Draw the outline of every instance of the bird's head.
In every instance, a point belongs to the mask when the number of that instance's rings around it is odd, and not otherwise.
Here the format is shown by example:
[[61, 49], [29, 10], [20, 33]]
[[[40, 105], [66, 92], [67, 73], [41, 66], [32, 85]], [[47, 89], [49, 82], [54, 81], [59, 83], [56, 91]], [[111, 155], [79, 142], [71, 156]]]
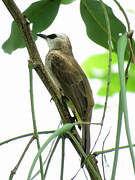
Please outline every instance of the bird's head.
[[41, 34], [37, 34], [37, 36], [38, 36], [45, 39], [48, 45], [50, 51], [51, 50], [59, 50], [65, 53], [72, 53], [72, 48], [69, 38], [64, 34], [55, 34], [47, 35]]

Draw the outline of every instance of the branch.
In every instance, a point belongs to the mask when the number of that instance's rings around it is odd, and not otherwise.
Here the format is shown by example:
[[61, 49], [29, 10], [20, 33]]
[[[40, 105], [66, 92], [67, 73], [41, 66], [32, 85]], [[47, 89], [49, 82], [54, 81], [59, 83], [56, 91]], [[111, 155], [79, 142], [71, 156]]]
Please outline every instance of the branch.
[[10, 180], [14, 178], [13, 177], [19, 167], [19, 166], [21, 163], [21, 162], [23, 159], [25, 155], [31, 144], [35, 138], [35, 136], [32, 136], [30, 140], [25, 148], [25, 149], [20, 158], [13, 170], [12, 170], [9, 178]]
[[[0, 146], [5, 144], [16, 140], [19, 139], [26, 137], [33, 136], [33, 133], [30, 133], [22, 135], [9, 139], [2, 142], [0, 142]], [[54, 130], [50, 131], [41, 131], [37, 133], [39, 134], [46, 134], [53, 133], [56, 131]]]
[[[37, 127], [35, 115], [34, 103], [33, 90], [33, 77], [32, 68], [33, 67], [29, 66], [29, 73], [30, 87], [30, 99], [31, 105], [32, 119], [33, 123], [34, 137], [35, 135], [38, 150], [39, 152], [40, 146], [41, 148], [39, 138], [37, 130]], [[40, 154], [39, 161], [40, 165], [41, 179], [44, 179], [43, 168], [43, 164], [42, 157]]]
[[128, 32], [132, 31], [130, 29], [130, 23], [128, 19], [127, 15], [123, 8], [117, 0], [114, 0], [115, 4], [116, 3], [120, 10], [123, 14], [125, 18], [127, 24], [128, 30]]
[[[109, 149], [101, 151], [97, 151], [93, 153], [95, 156], [101, 155], [102, 154], [109, 153], [117, 150], [115, 149], [117, 148], [113, 148]], [[129, 148], [129, 146], [127, 145], [123, 146], [120, 146], [119, 148], [120, 150], [123, 149]], [[132, 144], [133, 147], [135, 147], [135, 144]]]
[[[71, 117], [65, 102], [63, 102], [61, 94], [59, 90], [55, 85], [53, 80], [50, 76], [48, 72], [46, 70], [43, 64], [39, 54], [33, 38], [32, 35], [32, 33], [29, 27], [29, 23], [27, 20], [24, 15], [22, 15], [20, 11], [16, 5], [13, 0], [2, 0], [5, 5], [14, 19], [17, 24], [22, 35], [29, 54], [30, 59], [29, 63], [34, 66], [33, 67], [39, 76], [45, 86], [48, 90], [52, 97], [56, 105], [62, 120], [63, 125], [64, 124], [68, 123], [72, 123]], [[74, 127], [72, 131], [72, 132], [80, 144], [81, 144], [81, 139], [76, 129]], [[68, 137], [71, 142], [78, 153], [81, 157], [81, 154], [78, 148], [78, 147], [70, 137]], [[86, 167], [90, 176], [92, 174], [90, 169], [87, 165], [87, 161], [86, 163]], [[95, 165], [95, 159], [89, 158], [89, 159], [93, 165], [94, 167]], [[92, 180], [96, 180], [96, 177], [91, 177]], [[100, 173], [98, 172], [100, 177], [101, 177]], [[98, 166], [96, 165], [97, 166], [96, 169], [98, 169]]]

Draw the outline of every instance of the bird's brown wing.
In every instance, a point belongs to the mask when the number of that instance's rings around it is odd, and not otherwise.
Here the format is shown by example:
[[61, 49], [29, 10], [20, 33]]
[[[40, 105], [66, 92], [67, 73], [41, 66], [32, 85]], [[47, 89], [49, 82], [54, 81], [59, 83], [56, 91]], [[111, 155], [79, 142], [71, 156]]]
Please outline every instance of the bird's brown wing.
[[[89, 117], [85, 117], [91, 105], [90, 103], [93, 101], [93, 98], [91, 90], [87, 79], [84, 73], [78, 64], [74, 59], [73, 56], [65, 56], [67, 57], [54, 53], [56, 54], [51, 53], [51, 60], [49, 56], [49, 58], [51, 61], [51, 65], [52, 71], [60, 83], [66, 96], [70, 99], [76, 108], [77, 111], [82, 119], [82, 120], [89, 121], [87, 118]], [[89, 99], [92, 97], [92, 100]]]
[[[86, 76], [78, 64], [73, 57], [74, 56], [67, 56], [60, 54], [62, 53], [54, 52], [50, 52], [50, 54], [48, 54], [48, 59], [49, 59], [51, 63], [51, 67], [52, 71], [60, 83], [65, 95], [71, 100], [75, 107], [82, 121], [89, 122], [90, 122], [92, 113], [92, 108], [94, 104], [94, 102], [91, 89]], [[82, 146], [84, 150], [85, 153], [88, 154], [90, 150], [90, 126], [88, 125], [82, 125]], [[84, 158], [82, 155], [81, 162], [82, 163], [84, 162]]]

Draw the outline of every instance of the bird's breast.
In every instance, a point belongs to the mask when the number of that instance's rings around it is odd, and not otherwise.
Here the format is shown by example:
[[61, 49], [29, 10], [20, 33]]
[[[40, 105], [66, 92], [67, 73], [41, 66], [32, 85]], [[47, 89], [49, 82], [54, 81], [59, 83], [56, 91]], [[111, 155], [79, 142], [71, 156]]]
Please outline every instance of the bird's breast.
[[48, 71], [54, 82], [58, 89], [59, 87], [60, 91], [62, 91], [63, 94], [63, 90], [60, 84], [60, 83], [53, 72], [52, 73], [51, 60], [50, 54], [49, 57], [47, 54], [45, 61], [45, 67], [47, 71]]

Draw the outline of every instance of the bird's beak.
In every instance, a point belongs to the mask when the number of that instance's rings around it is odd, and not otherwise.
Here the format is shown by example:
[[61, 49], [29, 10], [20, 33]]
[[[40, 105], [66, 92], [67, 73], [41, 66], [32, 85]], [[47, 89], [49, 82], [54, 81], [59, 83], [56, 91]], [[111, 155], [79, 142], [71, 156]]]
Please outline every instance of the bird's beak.
[[47, 36], [43, 34], [38, 34], [36, 35], [42, 38], [47, 39]]

